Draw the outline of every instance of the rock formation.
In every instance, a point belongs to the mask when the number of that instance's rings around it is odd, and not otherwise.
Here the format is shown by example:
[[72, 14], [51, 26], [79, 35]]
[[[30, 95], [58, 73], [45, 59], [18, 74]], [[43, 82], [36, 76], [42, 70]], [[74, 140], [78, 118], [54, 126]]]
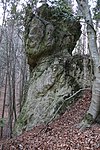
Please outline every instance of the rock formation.
[[[78, 90], [83, 87], [83, 57], [77, 55], [72, 57], [72, 52], [81, 33], [81, 26], [79, 22], [72, 16], [67, 18], [63, 12], [58, 14], [55, 7], [51, 7], [45, 4], [38, 8], [36, 13], [34, 15], [30, 6], [27, 7], [25, 19], [25, 45], [28, 62], [30, 69], [31, 75], [27, 91], [22, 110], [15, 127], [17, 134], [20, 134], [23, 130], [27, 130], [32, 128], [33, 126], [41, 124], [46, 123], [51, 119], [56, 112], [62, 102], [67, 99], [70, 95], [74, 93]], [[65, 110], [68, 104], [64, 105], [57, 113], [57, 116]], [[87, 86], [91, 83], [87, 82]], [[89, 67], [89, 61], [88, 64]], [[89, 75], [89, 71], [88, 72]]]

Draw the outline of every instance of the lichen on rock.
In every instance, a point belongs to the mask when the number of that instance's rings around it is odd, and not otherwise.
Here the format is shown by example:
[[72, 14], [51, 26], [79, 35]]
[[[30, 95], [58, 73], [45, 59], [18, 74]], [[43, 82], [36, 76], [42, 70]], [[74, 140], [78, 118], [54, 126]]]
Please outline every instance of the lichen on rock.
[[[46, 4], [47, 5], [43, 5], [38, 9], [36, 14], [32, 14], [32, 10], [30, 8], [29, 15], [25, 15], [25, 44], [26, 52], [31, 73], [28, 90], [25, 103], [24, 104], [21, 113], [15, 126], [15, 129], [18, 135], [24, 130], [29, 130], [34, 126], [43, 123], [47, 123], [51, 119], [54, 114], [55, 110], [59, 104], [63, 102], [64, 99], [81, 88], [83, 83], [82, 84], [83, 78], [83, 59], [81, 56], [81, 60], [75, 58], [75, 56], [72, 56], [72, 52], [75, 46], [77, 41], [81, 34], [81, 26], [77, 20], [75, 20], [73, 16], [72, 19], [65, 18], [57, 15], [55, 9]], [[69, 65], [67, 62], [68, 59]]]
[[81, 26], [78, 21], [73, 18], [72, 20], [67, 18], [63, 18], [62, 14], [60, 17], [57, 13], [55, 8], [53, 7], [48, 6], [48, 4], [44, 4], [39, 8], [38, 9], [37, 14], [32, 16], [32, 13], [29, 6], [29, 15], [30, 16], [26, 15], [25, 22], [25, 43], [26, 51], [28, 58], [28, 62], [30, 66], [34, 67], [37, 63], [40, 58], [50, 55], [54, 55], [58, 53], [58, 52], [61, 53], [61, 52], [64, 48], [66, 53], [68, 52], [71, 54], [74, 47], [81, 33], [81, 29], [80, 31]]

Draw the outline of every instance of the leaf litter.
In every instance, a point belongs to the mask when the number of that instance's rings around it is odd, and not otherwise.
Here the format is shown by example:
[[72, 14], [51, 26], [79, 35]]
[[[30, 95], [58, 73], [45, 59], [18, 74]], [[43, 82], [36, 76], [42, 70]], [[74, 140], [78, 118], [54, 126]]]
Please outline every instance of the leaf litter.
[[33, 127], [33, 129], [29, 131], [25, 131], [22, 135], [15, 137], [11, 139], [5, 139], [0, 141], [0, 150], [100, 150], [100, 125], [98, 124], [94, 124], [89, 128], [83, 132], [79, 131], [80, 130], [76, 128], [77, 125], [82, 119], [88, 109], [89, 105], [90, 105], [91, 93], [88, 89], [84, 94], [83, 98], [81, 98], [72, 106], [61, 116], [56, 119], [47, 126], [43, 125]]

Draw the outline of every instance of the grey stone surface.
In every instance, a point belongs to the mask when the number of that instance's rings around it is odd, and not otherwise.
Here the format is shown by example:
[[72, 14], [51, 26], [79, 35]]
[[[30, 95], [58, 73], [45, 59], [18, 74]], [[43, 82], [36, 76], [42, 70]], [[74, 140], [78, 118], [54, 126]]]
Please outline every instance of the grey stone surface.
[[[27, 10], [29, 12], [25, 19], [25, 44], [28, 61], [30, 67], [31, 75], [29, 83], [29, 86], [26, 99], [22, 109], [21, 113], [15, 126], [15, 130], [17, 134], [21, 134], [23, 130], [30, 130], [33, 126], [48, 122], [52, 118], [60, 104], [70, 95], [74, 93], [78, 90], [83, 87], [83, 60], [82, 56], [72, 56], [71, 54], [81, 33], [81, 27], [78, 21], [74, 19], [70, 20], [57, 17], [57, 15], [54, 19], [54, 8], [44, 5], [38, 8], [38, 12], [37, 15], [32, 15], [31, 9]], [[87, 71], [87, 76], [89, 75], [89, 71]], [[87, 82], [87, 86], [91, 83]], [[59, 111], [57, 115], [59, 117]], [[56, 10], [55, 13], [56, 15]], [[64, 109], [66, 108], [61, 108]]]

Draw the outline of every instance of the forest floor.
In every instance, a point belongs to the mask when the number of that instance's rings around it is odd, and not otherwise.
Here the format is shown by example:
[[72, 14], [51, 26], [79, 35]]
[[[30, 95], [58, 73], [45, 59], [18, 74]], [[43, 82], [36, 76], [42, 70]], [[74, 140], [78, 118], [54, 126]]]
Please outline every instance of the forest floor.
[[22, 135], [15, 137], [11, 139], [5, 139], [0, 141], [0, 150], [100, 150], [100, 125], [98, 124], [94, 124], [89, 128], [83, 132], [79, 131], [80, 130], [76, 128], [76, 126], [82, 119], [89, 106], [90, 102], [91, 93], [88, 91], [84, 94], [83, 98], [81, 98], [63, 114], [63, 115], [56, 119], [51, 123], [50, 123], [48, 127], [43, 125], [38, 126], [29, 131], [25, 131]]

